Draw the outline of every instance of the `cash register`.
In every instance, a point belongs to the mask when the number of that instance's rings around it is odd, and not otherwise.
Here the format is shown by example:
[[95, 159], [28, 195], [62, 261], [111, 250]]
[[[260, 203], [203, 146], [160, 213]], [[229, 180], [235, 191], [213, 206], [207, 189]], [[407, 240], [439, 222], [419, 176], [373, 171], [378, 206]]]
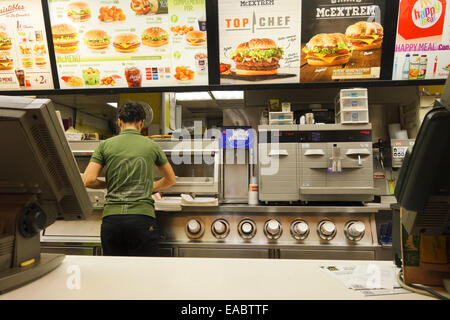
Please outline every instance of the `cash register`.
[[79, 171], [51, 101], [47, 99], [35, 99], [0, 96], [0, 147], [3, 151], [0, 161], [0, 294], [28, 283], [55, 269], [64, 260], [64, 255], [56, 254], [44, 254], [40, 252], [40, 231], [52, 224], [57, 220], [83, 220], [92, 212], [92, 206], [80, 176]]
[[422, 124], [411, 152], [407, 151], [399, 176], [397, 185], [395, 189], [395, 195], [400, 208], [399, 214], [393, 216], [394, 221], [399, 218], [393, 236], [394, 243], [394, 234], [398, 235], [394, 245], [397, 263], [401, 263], [404, 282], [411, 284], [436, 285], [440, 286], [450, 281], [450, 147], [450, 79], [449, 77], [440, 101], [436, 101], [433, 109], [427, 113]]

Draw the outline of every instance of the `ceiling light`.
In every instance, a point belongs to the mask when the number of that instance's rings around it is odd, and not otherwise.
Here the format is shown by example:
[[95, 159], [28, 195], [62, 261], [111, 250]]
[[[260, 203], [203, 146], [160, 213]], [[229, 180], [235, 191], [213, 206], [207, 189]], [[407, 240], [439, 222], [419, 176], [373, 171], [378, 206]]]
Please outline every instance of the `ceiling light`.
[[211, 92], [216, 100], [240, 100], [244, 99], [244, 91], [213, 91]]
[[110, 102], [106, 103], [110, 106], [111, 106], [115, 108], [119, 107], [118, 106], [118, 103], [116, 102]]
[[176, 100], [181, 101], [187, 101], [206, 100], [213, 100], [208, 92], [186, 92], [184, 93], [176, 93]]

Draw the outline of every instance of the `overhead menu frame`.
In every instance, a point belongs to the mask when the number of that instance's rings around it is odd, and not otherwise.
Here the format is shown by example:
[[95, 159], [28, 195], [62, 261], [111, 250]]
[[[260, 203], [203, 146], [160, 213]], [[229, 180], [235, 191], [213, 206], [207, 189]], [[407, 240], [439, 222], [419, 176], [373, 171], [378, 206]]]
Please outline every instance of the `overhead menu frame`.
[[399, 3], [398, 19], [393, 67], [392, 79], [404, 81], [431, 80], [446, 79], [450, 72], [450, 9], [448, 0], [400, 0]]
[[208, 86], [208, 62], [206, 0], [86, 0], [82, 1], [48, 0], [52, 35], [60, 89], [92, 89], [139, 88], [193, 86]]
[[[53, 42], [51, 31], [50, 12], [48, 6], [50, 0], [41, 0], [42, 6], [41, 14], [44, 18], [48, 51], [53, 81], [52, 89], [42, 89], [34, 87], [27, 91], [28, 94], [39, 95], [70, 94], [112, 94], [126, 92], [171, 92], [217, 90], [244, 90], [277, 89], [320, 88], [334, 87], [339, 88], [345, 88], [357, 86], [369, 87], [380, 86], [434, 85], [444, 83], [444, 79], [437, 79], [393, 80], [392, 75], [393, 74], [395, 41], [399, 6], [399, 1], [386, 1], [384, 22], [384, 38], [382, 48], [380, 78], [371, 80], [358, 80], [311, 82], [276, 83], [262, 83], [252, 82], [237, 84], [228, 84], [224, 85], [220, 83], [220, 72], [219, 68], [221, 59], [219, 45], [219, 5], [222, 1], [214, 0], [205, 0], [207, 24], [207, 45], [206, 50], [208, 57], [208, 66], [207, 76], [209, 80], [207, 84], [198, 85], [193, 83], [166, 85], [168, 86], [137, 87], [133, 88], [114, 86], [94, 86], [90, 89], [79, 87], [60, 89], [60, 76], [57, 70], [56, 56], [53, 50]], [[15, 95], [24, 95], [24, 90], [0, 88], [0, 94]], [[119, 0], [99, 0], [107, 2], [112, 6], [114, 2], [119, 4]], [[336, 3], [341, 3], [350, 1], [332, 0]], [[67, 3], [74, 2], [67, 0]], [[91, 13], [92, 17], [97, 17]]]
[[54, 89], [53, 76], [52, 72], [44, 18], [42, 5], [40, 1], [32, 0], [10, 1], [12, 0], [0, 0], [0, 92], [5, 91], [16, 91], [20, 93], [38, 90], [45, 90]]

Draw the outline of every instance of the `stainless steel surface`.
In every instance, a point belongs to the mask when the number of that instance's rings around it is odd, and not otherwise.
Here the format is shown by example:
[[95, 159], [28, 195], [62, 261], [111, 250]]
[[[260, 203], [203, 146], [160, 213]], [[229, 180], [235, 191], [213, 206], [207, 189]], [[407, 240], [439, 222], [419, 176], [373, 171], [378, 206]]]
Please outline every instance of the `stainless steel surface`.
[[318, 235], [322, 240], [329, 241], [333, 240], [336, 235], [337, 231], [336, 227], [333, 221], [327, 220], [321, 220], [317, 225], [317, 233]]
[[[234, 203], [211, 207], [183, 207], [181, 212], [173, 213], [157, 212], [162, 238], [160, 242], [160, 256], [244, 258], [327, 259], [376, 259], [380, 250], [376, 234], [375, 214], [380, 210], [389, 210], [389, 205], [376, 207], [362, 206], [252, 206]], [[218, 188], [220, 177], [220, 154], [217, 141], [211, 140], [196, 143], [164, 140], [158, 142], [171, 160], [170, 153], [180, 151], [180, 158], [185, 152], [192, 151], [194, 155], [205, 155], [213, 159], [212, 164], [195, 164], [195, 157], [189, 156], [194, 163], [173, 166], [178, 177], [177, 189], [168, 193], [191, 193], [193, 189], [206, 184], [213, 189], [212, 193], [216, 194], [216, 181]], [[49, 252], [72, 254], [101, 254], [100, 227], [102, 216], [98, 214], [86, 224], [69, 225], [57, 222], [52, 229], [46, 230], [41, 237], [43, 248]], [[95, 147], [94, 143], [85, 144], [75, 143], [74, 149], [79, 153], [74, 153], [78, 163], [87, 162]], [[332, 221], [336, 227], [335, 236], [330, 240], [323, 240], [317, 232], [317, 225], [324, 220]], [[348, 224], [352, 221], [362, 221], [366, 230], [359, 241], [349, 239]], [[227, 176], [231, 183], [226, 184], [229, 194], [241, 193], [233, 183], [234, 176]], [[234, 170], [235, 177], [243, 175], [244, 170]], [[99, 202], [99, 195], [92, 194], [92, 201]], [[238, 186], [248, 190], [248, 181]], [[297, 151], [292, 153], [297, 157]]]
[[218, 239], [223, 239], [227, 237], [230, 231], [230, 227], [228, 222], [226, 220], [222, 219], [218, 219], [214, 221], [211, 227], [211, 231], [214, 236]]
[[310, 228], [307, 222], [303, 220], [299, 219], [295, 220], [291, 223], [290, 231], [292, 236], [292, 237], [296, 239], [297, 240], [303, 240], [307, 238], [309, 234], [310, 230]]
[[[226, 203], [248, 203], [249, 170], [249, 150], [223, 149], [223, 158], [221, 182], [222, 182], [222, 189], [221, 202]], [[245, 159], [239, 159], [242, 154]]]
[[236, 248], [238, 249], [222, 248], [219, 249], [215, 248], [209, 248], [187, 247], [180, 247], [177, 251], [177, 257], [193, 257], [216, 258], [269, 258], [270, 254], [268, 249], [262, 249]]
[[[221, 158], [218, 139], [209, 139], [177, 140], [173, 140], [155, 140], [160, 146], [165, 153], [174, 170], [177, 180], [176, 184], [163, 192], [166, 194], [172, 194], [191, 193], [201, 195], [219, 195], [219, 179]], [[159, 172], [155, 167], [154, 175], [155, 179], [161, 178]]]
[[241, 213], [250, 213], [270, 215], [274, 215], [286, 213], [291, 213], [300, 214], [309, 213], [313, 214], [320, 213], [338, 214], [367, 213], [376, 213], [382, 210], [390, 210], [390, 204], [382, 204], [374, 206], [295, 206], [287, 205], [283, 206], [261, 205], [251, 206], [253, 205], [233, 204], [226, 204], [215, 207], [183, 207], [181, 212], [193, 214], [201, 213], [230, 214], [238, 212]]
[[[200, 237], [196, 237], [196, 241], [206, 244], [224, 243], [228, 245], [239, 245], [247, 243], [254, 245], [270, 246], [285, 245], [321, 245], [326, 244], [332, 246], [367, 246], [372, 247], [378, 245], [377, 236], [373, 232], [373, 227], [374, 219], [373, 214], [366, 214], [362, 213], [349, 215], [343, 214], [328, 214], [320, 213], [299, 215], [294, 213], [288, 214], [279, 214], [274, 216], [240, 213], [229, 214], [220, 215], [204, 213], [198, 213], [194, 215], [179, 213], [171, 213], [169, 214], [159, 214], [158, 218], [163, 239], [162, 241], [166, 243], [171, 243], [190, 242], [192, 239], [185, 231], [190, 220], [195, 219], [201, 224], [205, 226], [205, 231]], [[331, 232], [332, 238], [329, 234], [323, 238], [316, 232], [310, 232], [308, 236], [303, 240], [298, 240], [292, 236], [291, 232], [280, 232], [276, 237], [268, 236], [267, 226], [270, 220], [277, 220], [280, 224], [280, 230], [290, 230], [293, 224], [300, 219], [306, 221], [311, 229], [317, 229], [322, 222], [327, 221], [332, 222], [335, 226], [335, 230]], [[364, 223], [366, 231], [360, 241], [352, 241], [348, 239], [344, 232], [344, 228], [347, 223], [354, 220], [358, 220]], [[218, 218], [225, 220], [230, 226], [229, 233], [226, 237], [219, 240], [211, 231], [211, 227]]]
[[82, 141], [69, 141], [69, 145], [72, 151], [75, 156], [91, 156], [100, 143], [102, 141], [94, 140], [84, 140]]
[[345, 250], [329, 250], [325, 249], [319, 250], [307, 250], [285, 249], [280, 249], [280, 254], [279, 258], [284, 259], [321, 259], [344, 260], [375, 260], [376, 256], [374, 251], [357, 250], [353, 251]]
[[297, 177], [297, 144], [295, 141], [287, 143], [282, 142], [276, 143], [268, 140], [273, 131], [281, 132], [290, 131], [297, 131], [298, 125], [262, 125], [258, 127], [258, 161], [259, 193], [259, 200], [265, 202], [293, 202], [299, 200], [299, 193]]
[[[350, 141], [342, 142], [308, 142], [298, 142], [297, 170], [298, 174], [299, 196], [300, 200], [305, 201], [370, 201], [374, 199], [373, 164], [373, 151], [371, 142], [354, 142]], [[297, 130], [309, 132], [311, 131], [319, 133], [329, 131], [368, 131], [373, 127], [369, 124], [357, 125], [326, 124], [328, 125], [299, 125]]]
[[365, 226], [363, 222], [359, 221], [350, 221], [345, 225], [344, 230], [344, 232], [347, 238], [352, 241], [357, 241], [361, 240], [365, 233]]

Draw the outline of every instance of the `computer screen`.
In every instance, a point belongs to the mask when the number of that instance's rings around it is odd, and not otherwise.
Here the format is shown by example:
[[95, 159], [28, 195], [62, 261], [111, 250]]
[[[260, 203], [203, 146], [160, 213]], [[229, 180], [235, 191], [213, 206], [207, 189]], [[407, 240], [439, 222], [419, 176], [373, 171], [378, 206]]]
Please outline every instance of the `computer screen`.
[[407, 152], [406, 156], [401, 169], [395, 191], [395, 195], [399, 204], [405, 210], [402, 219], [402, 223], [409, 234], [436, 236], [445, 235], [450, 235], [450, 119], [450, 107], [447, 99], [450, 83], [448, 79], [440, 102], [436, 102], [434, 108], [428, 112], [423, 121], [411, 153]]
[[46, 227], [50, 225], [56, 220], [79, 220], [84, 219], [92, 212], [92, 205], [82, 181], [78, 168], [54, 109], [51, 99], [33, 99], [21, 97], [14, 97], [0, 96], [0, 194], [33, 194], [37, 195], [38, 204], [46, 215]]

